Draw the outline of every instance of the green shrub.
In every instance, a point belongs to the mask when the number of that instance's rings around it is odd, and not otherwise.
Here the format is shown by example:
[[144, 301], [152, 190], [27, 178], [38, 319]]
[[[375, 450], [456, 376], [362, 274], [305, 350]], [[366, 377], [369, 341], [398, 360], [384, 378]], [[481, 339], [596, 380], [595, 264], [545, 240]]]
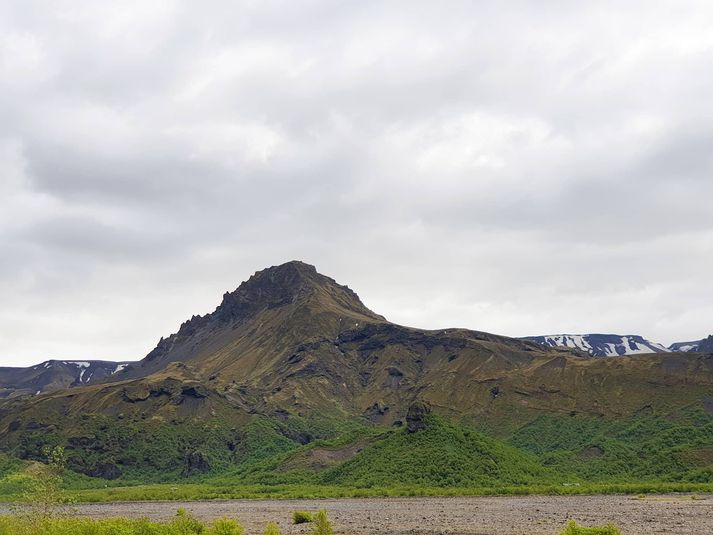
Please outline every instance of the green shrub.
[[174, 521], [169, 524], [163, 523], [155, 523], [144, 519], [136, 520], [120, 518], [97, 520], [71, 517], [63, 518], [48, 518], [37, 520], [13, 516], [0, 517], [0, 535], [180, 535], [200, 535], [204, 533], [202, 524], [194, 525], [195, 530], [189, 526], [183, 525], [187, 529], [182, 530], [176, 527]]
[[205, 531], [205, 525], [193, 517], [183, 508], [178, 508], [176, 516], [170, 524], [170, 527], [179, 535], [184, 535], [203, 534]]
[[266, 527], [264, 531], [264, 535], [280, 535], [280, 531], [278, 526], [275, 522], [271, 522], [266, 525]]
[[621, 535], [621, 531], [612, 524], [602, 527], [584, 527], [578, 526], [574, 520], [569, 522], [565, 530], [559, 535]]
[[[118, 518], [97, 520], [84, 518], [70, 517], [50, 517], [39, 519], [14, 516], [0, 516], [0, 535], [243, 535], [244, 531], [237, 521], [226, 519], [215, 520], [210, 527], [192, 517], [183, 510], [179, 510], [177, 516], [168, 523], [151, 522], [145, 519], [134, 519]], [[269, 535], [279, 535], [279, 530], [270, 533]]]
[[294, 511], [292, 516], [293, 520], [293, 524], [299, 524], [311, 522], [313, 521], [313, 517], [312, 513], [303, 511]]
[[325, 510], [320, 510], [315, 516], [313, 522], [314, 522], [313, 535], [333, 535], [333, 529], [331, 523], [328, 519]]
[[214, 521], [207, 533], [210, 535], [244, 535], [244, 530], [236, 520], [224, 518], [223, 518]]

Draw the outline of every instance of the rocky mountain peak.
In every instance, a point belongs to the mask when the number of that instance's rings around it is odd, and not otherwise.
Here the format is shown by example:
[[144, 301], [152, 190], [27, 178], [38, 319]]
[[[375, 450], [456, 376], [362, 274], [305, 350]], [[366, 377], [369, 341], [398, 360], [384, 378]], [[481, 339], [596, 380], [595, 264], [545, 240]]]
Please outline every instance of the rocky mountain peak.
[[215, 312], [218, 317], [236, 319], [250, 315], [264, 308], [270, 309], [293, 303], [329, 279], [318, 274], [314, 266], [298, 261], [292, 261], [281, 265], [270, 267], [257, 272], [244, 282], [234, 292], [226, 292], [221, 303]]
[[[198, 339], [207, 339], [221, 329], [235, 329], [252, 321], [273, 309], [291, 307], [293, 312], [299, 309], [303, 320], [328, 312], [340, 317], [353, 317], [378, 321], [385, 321], [382, 317], [369, 310], [352, 290], [317, 272], [315, 266], [299, 261], [292, 261], [258, 271], [235, 290], [224, 294], [221, 302], [214, 312], [203, 316], [194, 316], [183, 323], [177, 333], [160, 340], [156, 348], [146, 356], [146, 361], [159, 360], [170, 354], [181, 361], [196, 352], [196, 345], [187, 341]], [[295, 315], [292, 321], [299, 321]]]
[[221, 319], [234, 320], [252, 316], [262, 310], [276, 308], [320, 296], [328, 300], [338, 302], [341, 307], [363, 314], [376, 316], [364, 306], [357, 294], [346, 286], [342, 286], [332, 279], [317, 272], [315, 266], [295, 260], [280, 265], [267, 268], [257, 272], [244, 282], [234, 292], [226, 292], [221, 303], [213, 315]]

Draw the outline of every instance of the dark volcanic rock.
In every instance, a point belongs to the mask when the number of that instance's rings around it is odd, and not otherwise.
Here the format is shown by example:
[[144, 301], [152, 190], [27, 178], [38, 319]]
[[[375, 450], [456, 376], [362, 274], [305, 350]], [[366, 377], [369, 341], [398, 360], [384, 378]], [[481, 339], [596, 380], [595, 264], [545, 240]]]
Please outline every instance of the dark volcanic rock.
[[389, 411], [389, 406], [382, 401], [377, 401], [372, 405], [365, 410], [364, 414], [370, 421], [375, 422], [382, 422], [383, 418]]
[[184, 396], [197, 398], [200, 399], [208, 397], [208, 391], [206, 387], [198, 383], [191, 383], [182, 385], [182, 392]]
[[172, 397], [180, 395], [182, 391], [181, 385], [181, 381], [176, 379], [168, 378], [159, 383], [151, 386], [150, 390], [151, 396], [157, 396], [166, 395]]
[[117, 479], [121, 475], [121, 471], [115, 463], [109, 462], [98, 462], [88, 474], [92, 477], [96, 477], [111, 480]]
[[98, 442], [95, 436], [91, 435], [86, 435], [84, 436], [73, 436], [68, 438], [67, 441], [70, 447], [80, 449], [91, 450], [99, 448]]
[[151, 392], [147, 386], [143, 384], [136, 385], [127, 385], [123, 390], [123, 398], [127, 401], [133, 403], [139, 402], [147, 400], [150, 396]]
[[421, 401], [416, 401], [410, 405], [406, 417], [407, 431], [411, 433], [417, 432], [426, 429], [426, 418], [431, 412], [431, 407], [427, 402]]
[[185, 453], [184, 460], [184, 466], [182, 474], [186, 476], [202, 473], [210, 472], [210, 464], [201, 451], [191, 451]]

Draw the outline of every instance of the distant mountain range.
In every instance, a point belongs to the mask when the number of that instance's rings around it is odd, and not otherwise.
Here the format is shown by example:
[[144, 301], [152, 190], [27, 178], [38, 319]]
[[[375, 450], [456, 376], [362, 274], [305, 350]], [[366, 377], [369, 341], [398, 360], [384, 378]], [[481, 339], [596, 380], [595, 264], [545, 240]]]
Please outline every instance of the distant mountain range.
[[92, 360], [75, 361], [69, 360], [49, 360], [30, 367], [0, 367], [0, 398], [4, 398], [29, 394], [36, 395], [65, 388], [93, 384], [100, 382], [124, 370], [129, 363], [123, 362]]
[[713, 352], [713, 335], [701, 340], [686, 342], [677, 342], [667, 346], [648, 340], [639, 335], [595, 334], [555, 334], [557, 335], [534, 336], [522, 338], [526, 340], [531, 341], [551, 347], [558, 347], [578, 349], [596, 357], [620, 356], [653, 353], [684, 352]]
[[[29, 395], [35, 396], [57, 390], [138, 377], [142, 376], [163, 366], [162, 361], [158, 366], [150, 362], [163, 353], [169, 344], [174, 345], [177, 337], [184, 332], [194, 329], [196, 324], [207, 321], [207, 317], [194, 316], [182, 326], [178, 334], [160, 342], [158, 347], [143, 361], [132, 362], [128, 361], [121, 362], [97, 360], [49, 360], [30, 367], [0, 367], [0, 399]], [[563, 334], [523, 337], [523, 341], [533, 342], [552, 348], [562, 348], [581, 351], [595, 357], [604, 357], [659, 353], [713, 353], [713, 334], [702, 340], [674, 343], [667, 347], [638, 335], [594, 334]]]
[[[457, 328], [425, 330], [394, 324], [368, 308], [351, 289], [318, 272], [314, 266], [295, 261], [259, 271], [232, 292], [226, 292], [213, 312], [188, 319], [141, 360], [133, 363], [53, 360], [27, 368], [0, 368], [0, 452], [25, 460], [42, 460], [47, 445], [65, 446], [68, 468], [88, 476], [131, 481], [166, 480], [205, 473], [247, 476], [258, 466], [271, 467], [250, 481], [262, 485], [285, 481], [315, 481], [369, 487], [382, 484], [441, 485], [519, 484], [548, 469], [553, 459], [571, 464], [561, 467], [570, 478], [590, 460], [616, 467], [615, 477], [629, 481], [633, 464], [640, 478], [658, 478], [662, 459], [675, 458], [677, 480], [713, 477], [693, 472], [708, 463], [713, 425], [713, 354], [676, 352], [634, 336], [542, 337], [541, 343]], [[671, 433], [654, 444], [637, 439], [648, 432]], [[649, 353], [625, 358], [591, 358], [595, 350], [607, 355]], [[614, 435], [636, 437], [626, 444], [611, 443]], [[629, 434], [623, 431], [647, 418], [647, 426]], [[532, 465], [533, 454], [550, 455], [541, 464]], [[495, 438], [482, 437], [464, 425], [490, 432]], [[691, 421], [708, 425], [695, 436]], [[675, 433], [669, 426], [668, 414], [681, 426]], [[322, 439], [338, 440], [325, 449]], [[573, 439], [562, 450], [563, 436]]]

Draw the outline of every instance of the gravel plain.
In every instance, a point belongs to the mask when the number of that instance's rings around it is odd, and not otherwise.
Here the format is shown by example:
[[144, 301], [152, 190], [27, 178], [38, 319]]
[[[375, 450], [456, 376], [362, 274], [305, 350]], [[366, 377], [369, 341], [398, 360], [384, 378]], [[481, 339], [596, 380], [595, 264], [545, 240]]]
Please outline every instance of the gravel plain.
[[326, 509], [337, 533], [347, 535], [400, 534], [541, 535], [557, 535], [569, 519], [574, 519], [585, 525], [599, 525], [612, 522], [621, 527], [623, 535], [671, 534], [676, 535], [713, 535], [713, 495], [665, 495], [644, 497], [626, 496], [566, 496], [415, 498], [387, 498], [300, 500], [243, 500], [183, 502], [151, 502], [84, 504], [77, 506], [78, 514], [96, 518], [113, 516], [146, 517], [158, 520], [170, 518], [180, 506], [197, 517], [206, 520], [225, 516], [239, 519], [249, 534], [260, 534], [268, 521], [276, 521], [284, 534], [309, 533], [309, 524], [291, 525], [291, 511]]

